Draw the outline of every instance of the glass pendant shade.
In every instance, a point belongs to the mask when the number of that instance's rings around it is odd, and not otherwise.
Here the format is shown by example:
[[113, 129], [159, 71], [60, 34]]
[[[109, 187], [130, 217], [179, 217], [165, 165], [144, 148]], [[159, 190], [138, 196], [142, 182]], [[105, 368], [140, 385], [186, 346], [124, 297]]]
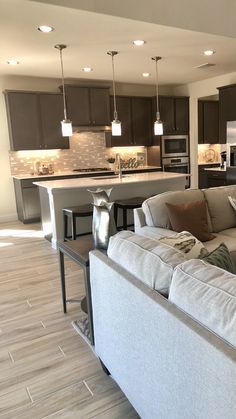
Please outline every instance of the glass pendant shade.
[[69, 119], [61, 121], [62, 136], [65, 137], [72, 136], [72, 123]]
[[113, 120], [112, 123], [112, 135], [115, 136], [121, 136], [121, 123], [120, 121], [116, 119], [117, 120]]
[[160, 120], [156, 120], [154, 123], [154, 135], [163, 135], [163, 124]]

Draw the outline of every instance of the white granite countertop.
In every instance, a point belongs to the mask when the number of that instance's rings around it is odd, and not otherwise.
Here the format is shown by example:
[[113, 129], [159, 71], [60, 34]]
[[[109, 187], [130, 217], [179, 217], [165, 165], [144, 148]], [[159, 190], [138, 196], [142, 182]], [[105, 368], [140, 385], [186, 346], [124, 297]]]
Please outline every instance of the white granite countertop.
[[222, 172], [226, 172], [226, 168], [216, 167], [212, 168], [206, 168], [203, 170], [208, 171], [213, 171]]
[[[95, 171], [85, 172], [74, 171], [54, 172], [53, 174], [41, 175], [24, 174], [20, 175], [14, 175], [12, 176], [13, 178], [21, 180], [26, 179], [31, 179], [40, 178], [57, 177], [73, 176], [84, 175], [86, 178], [86, 174], [94, 174], [96, 177], [96, 173], [106, 173], [108, 174], [113, 172], [108, 168], [108, 170], [106, 171], [99, 171], [93, 172]], [[154, 169], [159, 170], [162, 168], [159, 166], [141, 166], [143, 167], [131, 168], [123, 169], [123, 172], [127, 172], [126, 171], [130, 172], [140, 170], [152, 170]]]
[[45, 188], [49, 191], [58, 191], [75, 188], [80, 189], [95, 188], [103, 186], [109, 186], [111, 187], [116, 185], [137, 183], [152, 182], [169, 180], [173, 179], [182, 178], [189, 175], [176, 173], [166, 172], [147, 172], [145, 173], [128, 174], [123, 176], [121, 180], [119, 177], [110, 178], [109, 175], [105, 176], [98, 176], [78, 178], [67, 179], [47, 181], [43, 182], [34, 182], [34, 184], [40, 187]]

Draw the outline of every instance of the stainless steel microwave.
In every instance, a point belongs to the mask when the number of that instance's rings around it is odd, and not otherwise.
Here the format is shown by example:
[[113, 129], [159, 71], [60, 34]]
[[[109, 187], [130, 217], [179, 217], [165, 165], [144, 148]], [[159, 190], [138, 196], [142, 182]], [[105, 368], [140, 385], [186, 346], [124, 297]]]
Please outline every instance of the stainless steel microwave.
[[172, 157], [189, 156], [189, 139], [188, 135], [165, 135], [161, 137], [161, 157], [163, 158]]

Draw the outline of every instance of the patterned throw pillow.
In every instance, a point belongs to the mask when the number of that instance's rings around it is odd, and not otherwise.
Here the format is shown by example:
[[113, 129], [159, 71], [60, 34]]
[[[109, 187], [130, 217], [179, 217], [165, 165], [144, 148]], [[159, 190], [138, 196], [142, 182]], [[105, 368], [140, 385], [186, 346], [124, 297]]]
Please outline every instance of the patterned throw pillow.
[[161, 237], [159, 241], [177, 249], [183, 253], [184, 253], [186, 258], [189, 259], [200, 258], [207, 255], [209, 253], [207, 249], [205, 247], [202, 242], [200, 242], [197, 238], [187, 231], [183, 231], [173, 236]]
[[211, 264], [223, 269], [231, 273], [236, 274], [236, 269], [233, 261], [232, 261], [230, 253], [227, 247], [224, 243], [221, 243], [217, 248], [206, 256], [200, 258], [204, 261]]
[[236, 212], [236, 198], [232, 197], [233, 196], [228, 196], [229, 203], [230, 203], [232, 207]]

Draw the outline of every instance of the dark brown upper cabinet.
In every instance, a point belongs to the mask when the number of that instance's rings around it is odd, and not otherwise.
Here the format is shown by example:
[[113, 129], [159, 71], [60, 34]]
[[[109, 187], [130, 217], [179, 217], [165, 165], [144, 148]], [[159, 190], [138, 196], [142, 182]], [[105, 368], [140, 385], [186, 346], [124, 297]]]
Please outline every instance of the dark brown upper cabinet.
[[236, 120], [236, 84], [232, 84], [232, 85], [225, 86], [218, 88], [219, 92], [219, 142], [222, 143], [226, 143], [227, 141], [227, 137], [226, 133], [227, 127], [227, 121], [232, 121]]
[[72, 120], [72, 124], [75, 126], [94, 126], [96, 125], [101, 126], [106, 125], [110, 125], [111, 121], [110, 117], [109, 94], [109, 88], [99, 87], [85, 87], [81, 86], [65, 85], [68, 118]]
[[219, 143], [219, 101], [207, 101], [199, 100], [198, 103], [198, 144], [214, 144]]
[[[186, 97], [159, 96], [159, 104], [160, 118], [163, 123], [163, 135], [170, 135], [189, 134], [189, 99], [190, 98]], [[154, 126], [154, 122], [156, 119], [156, 97], [152, 97], [152, 123]], [[153, 127], [153, 145], [160, 145], [160, 136], [155, 136]]]
[[58, 93], [28, 92], [18, 91], [4, 91], [5, 96], [9, 130], [11, 150], [27, 150], [69, 148], [69, 141], [67, 137], [62, 137], [61, 130], [61, 126], [60, 122], [63, 118], [63, 102], [62, 95]]
[[[151, 145], [152, 139], [151, 129], [152, 111], [151, 98], [145, 97], [134, 97], [116, 96], [116, 105], [118, 114], [118, 118], [121, 122], [122, 132], [122, 136], [112, 136], [111, 132], [106, 132], [106, 147], [123, 146], [144, 146]], [[114, 109], [113, 97], [111, 97], [110, 102], [112, 119], [113, 119]]]

